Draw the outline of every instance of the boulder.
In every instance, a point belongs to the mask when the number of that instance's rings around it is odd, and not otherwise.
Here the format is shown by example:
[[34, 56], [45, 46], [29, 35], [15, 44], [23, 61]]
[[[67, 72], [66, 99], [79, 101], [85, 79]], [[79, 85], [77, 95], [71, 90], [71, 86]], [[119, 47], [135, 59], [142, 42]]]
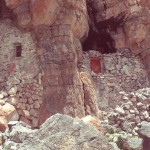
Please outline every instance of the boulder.
[[0, 107], [0, 131], [4, 132], [7, 127], [7, 123], [10, 121], [15, 121], [19, 120], [19, 115], [16, 110], [15, 107], [8, 103], [6, 103], [6, 104]]
[[[75, 119], [69, 116], [61, 114], [57, 114], [49, 118], [41, 125], [40, 129], [32, 130], [31, 130], [27, 128], [18, 126], [16, 127], [14, 126], [9, 134], [10, 135], [9, 139], [5, 143], [5, 149], [11, 149], [12, 147], [16, 150], [25, 150], [29, 149], [34, 150], [40, 150], [42, 149], [47, 150], [51, 149], [58, 150], [75, 150], [79, 149], [92, 150], [109, 150], [107, 149], [115, 150], [112, 145], [108, 143], [104, 136], [102, 136], [100, 132], [89, 125], [86, 124], [82, 121], [78, 119]], [[12, 143], [10, 144], [7, 143]], [[17, 145], [15, 144], [18, 143]]]
[[19, 116], [14, 106], [8, 103], [5, 103], [7, 104], [3, 105], [2, 109], [4, 112], [5, 116], [8, 121], [17, 121], [19, 118]]
[[125, 141], [124, 139], [123, 145], [123, 149], [128, 150], [143, 150], [143, 146], [142, 143], [143, 145], [143, 140], [140, 138], [135, 137], [137, 138], [134, 137], [128, 137]]
[[108, 142], [113, 146], [114, 150], [120, 150], [120, 148], [118, 148], [117, 144], [113, 142]]
[[60, 12], [61, 7], [63, 3], [62, 0], [61, 1], [59, 0], [46, 0], [40, 1], [42, 0], [36, 0], [33, 4], [33, 1], [30, 6], [31, 6], [31, 11], [33, 19], [33, 24], [36, 25], [34, 26], [43, 24], [50, 25], [55, 22], [56, 17]]
[[4, 96], [1, 92], [0, 94], [0, 99], [3, 99], [4, 97]]

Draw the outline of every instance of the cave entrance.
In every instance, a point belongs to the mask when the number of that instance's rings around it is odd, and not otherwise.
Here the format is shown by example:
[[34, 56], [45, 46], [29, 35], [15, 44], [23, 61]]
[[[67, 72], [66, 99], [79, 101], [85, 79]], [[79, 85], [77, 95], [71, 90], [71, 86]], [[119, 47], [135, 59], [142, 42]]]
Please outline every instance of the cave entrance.
[[9, 8], [7, 8], [5, 1], [6, 0], [0, 0], [0, 20], [3, 19], [7, 18], [11, 18], [11, 10], [10, 12]]
[[95, 19], [93, 19], [91, 25], [90, 23], [90, 28], [88, 36], [86, 40], [82, 43], [83, 49], [85, 51], [92, 50], [96, 50], [103, 54], [106, 53], [106, 54], [111, 53], [116, 53], [117, 51], [115, 44], [115, 39], [113, 37], [114, 34], [117, 34], [117, 30], [120, 26], [121, 27], [123, 28], [125, 20], [126, 20], [125, 15], [123, 12], [116, 17], [112, 17], [106, 20], [98, 22], [95, 21]]
[[97, 32], [95, 31], [91, 28], [90, 27], [88, 38], [84, 41], [82, 45], [83, 47], [83, 51], [94, 50], [96, 50], [103, 54], [104, 53], [115, 53], [117, 51], [115, 47], [115, 42], [111, 36], [110, 31], [109, 33], [109, 29], [108, 31], [106, 27], [106, 29], [101, 29], [101, 30]]

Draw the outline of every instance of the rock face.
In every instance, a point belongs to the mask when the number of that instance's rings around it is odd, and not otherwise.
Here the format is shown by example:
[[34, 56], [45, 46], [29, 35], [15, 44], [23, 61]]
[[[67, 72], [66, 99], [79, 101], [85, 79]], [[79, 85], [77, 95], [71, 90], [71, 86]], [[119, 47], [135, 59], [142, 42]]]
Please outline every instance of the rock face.
[[66, 115], [57, 114], [46, 120], [46, 121], [38, 130], [32, 131], [31, 130], [24, 127], [21, 127], [22, 130], [20, 130], [19, 126], [13, 126], [10, 133], [9, 134], [9, 139], [11, 140], [6, 140], [4, 147], [6, 150], [9, 149], [9, 150], [12, 148], [16, 150], [28, 150], [26, 149], [39, 150], [43, 149], [46, 150], [52, 149], [59, 150], [75, 150], [79, 149], [80, 150], [84, 149], [89, 150], [107, 150], [109, 149], [114, 150], [114, 148], [104, 139], [106, 138], [102, 136], [99, 131], [95, 129], [91, 126], [86, 124], [80, 120], [74, 119]]
[[[92, 80], [86, 76], [87, 79], [82, 81], [80, 72], [78, 67], [82, 60], [82, 48], [80, 40], [85, 38], [87, 35], [89, 27], [88, 26], [88, 19], [86, 4], [85, 0], [70, 1], [66, 0], [46, 0], [42, 1], [38, 0], [32, 1], [20, 0], [22, 1], [14, 0], [5, 0], [6, 6], [11, 10], [12, 14], [11, 18], [14, 24], [19, 28], [25, 31], [31, 31], [33, 40], [36, 44], [36, 55], [38, 59], [39, 65], [38, 75], [35, 77], [33, 77], [37, 79], [40, 71], [42, 80], [41, 83], [43, 87], [43, 91], [41, 91], [43, 99], [41, 108], [39, 103], [32, 107], [38, 110], [40, 108], [40, 113], [39, 122], [41, 124], [48, 117], [58, 112], [68, 114], [72, 116], [82, 117], [86, 114], [90, 114], [98, 116], [97, 97], [94, 95], [95, 91]], [[31, 98], [26, 101], [32, 104], [32, 100]], [[24, 108], [25, 112], [29, 108], [25, 106], [27, 109]], [[31, 107], [30, 114], [33, 112]], [[31, 72], [32, 68], [28, 70]]]
[[[84, 52], [83, 57], [83, 64], [86, 68], [91, 74], [93, 79], [96, 84], [97, 88], [98, 105], [100, 109], [100, 110], [105, 108], [108, 107], [115, 107], [119, 102], [120, 104], [122, 95], [118, 93], [121, 92], [119, 91], [133, 92], [139, 89], [149, 87], [150, 84], [147, 73], [139, 57], [131, 53], [130, 50], [126, 49], [118, 49], [116, 53], [108, 54], [102, 54], [95, 50], [91, 50], [87, 52]], [[99, 72], [97, 73], [94, 69], [94, 67], [99, 68]]]
[[[145, 0], [136, 0], [132, 2], [129, 0], [125, 1], [115, 0], [110, 1], [106, 0], [102, 1], [94, 0], [78, 0], [74, 1], [66, 0], [5, 0], [6, 6], [10, 9], [12, 13], [10, 18], [15, 26], [24, 31], [31, 32], [29, 35], [29, 41], [25, 38], [25, 43], [23, 49], [28, 49], [24, 51], [26, 56], [26, 52], [31, 52], [28, 56], [32, 56], [30, 54], [35, 54], [35, 58], [27, 58], [26, 61], [28, 65], [22, 65], [24, 71], [30, 73], [34, 74], [28, 82], [28, 73], [25, 77], [25, 81], [11, 76], [9, 73], [17, 70], [20, 65], [16, 66], [16, 63], [8, 63], [9, 66], [6, 70], [2, 77], [0, 75], [0, 87], [4, 88], [10, 86], [8, 82], [12, 79], [17, 85], [21, 83], [21, 92], [18, 91], [19, 96], [23, 104], [18, 106], [23, 111], [21, 119], [25, 120], [24, 116], [32, 115], [29, 121], [37, 124], [39, 117], [39, 125], [50, 116], [58, 112], [81, 118], [86, 115], [91, 114], [98, 117], [97, 94], [92, 80], [87, 73], [82, 71], [82, 50], [81, 41], [83, 42], [87, 36], [89, 30], [87, 8], [88, 8], [90, 18], [90, 26], [89, 38], [92, 30], [93, 34], [94, 32], [92, 41], [89, 41], [95, 48], [100, 47], [105, 48], [101, 51], [104, 52], [107, 48], [107, 53], [112, 52], [116, 52], [116, 48], [123, 48], [128, 47], [136, 55], [140, 55], [141, 60], [142, 59], [149, 74], [150, 67], [149, 64], [149, 34], [150, 30], [149, 21], [149, 3], [145, 6]], [[127, 64], [121, 69], [124, 73], [130, 76]], [[96, 40], [95, 35], [100, 35], [97, 39], [101, 41], [100, 45], [95, 44]], [[4, 62], [10, 58], [6, 55], [4, 58]], [[2, 16], [3, 16], [5, 9], [0, 11]], [[17, 42], [16, 49], [21, 49]], [[35, 84], [30, 80], [33, 78], [35, 79]], [[4, 43], [2, 49], [7, 48]], [[7, 36], [3, 36], [6, 41], [8, 36], [3, 34]], [[106, 40], [104, 44], [101, 40], [102, 39]], [[32, 101], [39, 99], [39, 101], [34, 102]], [[17, 38], [17, 40], [22, 40], [21, 38]], [[29, 42], [29, 46], [25, 44]], [[11, 103], [15, 103], [13, 99]], [[30, 44], [33, 40], [33, 45]], [[4, 6], [4, 0], [2, 0], [3, 4]], [[31, 50], [27, 48], [32, 47]], [[18, 64], [23, 62], [20, 61]], [[38, 84], [38, 79], [40, 80]]]
[[[81, 61], [82, 52], [82, 48], [80, 43], [80, 39], [85, 36], [86, 36], [88, 28], [87, 17], [86, 4], [84, 0], [82, 1], [78, 1], [74, 2], [68, 1], [64, 1], [60, 11], [59, 16], [54, 22], [52, 26], [40, 26], [36, 27], [34, 32], [36, 36], [36, 40], [38, 41], [39, 51], [38, 57], [39, 57], [41, 65], [44, 75], [42, 79], [42, 83], [44, 87], [45, 94], [44, 95], [44, 100], [43, 105], [41, 109], [41, 113], [40, 122], [42, 122], [50, 115], [52, 115], [58, 112], [68, 114], [72, 116], [83, 117], [87, 112], [97, 116], [98, 111], [96, 105], [96, 100], [92, 93], [88, 94], [89, 90], [85, 91], [88, 96], [86, 98], [84, 90], [84, 85], [80, 78], [80, 73], [77, 66]], [[89, 105], [87, 101], [92, 101], [90, 108], [85, 110], [84, 106]], [[54, 6], [48, 5], [52, 7]], [[47, 116], [44, 115], [47, 114]]]
[[[124, 48], [128, 47], [134, 54], [139, 55], [140, 55], [148, 72], [150, 78], [150, 67], [149, 63], [150, 55], [150, 47], [149, 40], [150, 24], [149, 26], [150, 21], [149, 17], [150, 13], [149, 11], [150, 7], [150, 2], [148, 2], [144, 0], [132, 0], [134, 1], [128, 0], [125, 1], [115, 0], [110, 1], [108, 0], [101, 1], [97, 0], [87, 0], [88, 4], [88, 9], [91, 20], [91, 32], [95, 31], [94, 37], [98, 32], [99, 36], [99, 37], [97, 35], [97, 39], [103, 37], [100, 39], [105, 41], [99, 45], [99, 49], [104, 48], [105, 50], [101, 52], [108, 52], [108, 48], [110, 52], [114, 52], [111, 50], [118, 48]], [[91, 44], [93, 39], [95, 40], [96, 38], [93, 37], [92, 33], [88, 35], [92, 36], [91, 37]]]

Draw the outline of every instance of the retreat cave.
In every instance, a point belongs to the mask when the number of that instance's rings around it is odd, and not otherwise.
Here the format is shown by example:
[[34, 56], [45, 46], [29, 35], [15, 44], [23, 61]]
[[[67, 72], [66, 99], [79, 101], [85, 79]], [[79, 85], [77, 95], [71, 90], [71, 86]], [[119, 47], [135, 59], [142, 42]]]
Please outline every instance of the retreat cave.
[[102, 53], [114, 53], [116, 52], [115, 43], [112, 37], [111, 36], [111, 35], [107, 29], [107, 28], [102, 29], [98, 32], [95, 31], [91, 28], [90, 28], [88, 37], [87, 38], [83, 43], [83, 51], [94, 50], [96, 50]]
[[0, 0], [0, 20], [8, 18], [11, 18], [11, 12], [7, 6], [6, 5], [5, 0]]
[[93, 25], [90, 24], [90, 28], [89, 31], [88, 36], [85, 40], [83, 43], [82, 41], [83, 51], [94, 50], [96, 50], [103, 54], [106, 53], [106, 54], [111, 53], [115, 53], [117, 50], [115, 45], [115, 41], [112, 36], [112, 34], [117, 32], [117, 28], [122, 27], [123, 27], [125, 20], [125, 15], [122, 13], [115, 17], [111, 17], [110, 19], [98, 22], [98, 24], [95, 20]]

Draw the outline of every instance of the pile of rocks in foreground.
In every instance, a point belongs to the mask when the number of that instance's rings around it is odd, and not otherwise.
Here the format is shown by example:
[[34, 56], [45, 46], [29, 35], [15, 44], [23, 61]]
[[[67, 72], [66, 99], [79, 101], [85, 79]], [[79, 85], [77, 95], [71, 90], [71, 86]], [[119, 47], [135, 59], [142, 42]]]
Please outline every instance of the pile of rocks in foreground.
[[113, 126], [106, 124], [103, 129], [100, 119], [90, 116], [86, 116], [81, 120], [73, 118], [69, 116], [60, 114], [56, 114], [48, 119], [43, 125], [41, 125], [40, 129], [36, 129], [32, 130], [30, 126], [22, 122], [12, 121], [8, 123], [8, 127], [5, 133], [0, 133], [0, 145], [1, 145], [0, 149], [11, 150], [28, 150], [26, 149], [35, 150], [92, 150], [110, 150], [108, 149], [115, 150], [149, 150], [150, 146], [150, 123], [146, 122], [141, 122], [141, 128], [139, 128], [139, 136], [133, 136], [133, 135]]
[[86, 124], [81, 120], [72, 118], [72, 117], [65, 115], [59, 114], [57, 114], [53, 116], [46, 120], [46, 122], [41, 125], [40, 129], [38, 129], [32, 130], [21, 123], [11, 123], [9, 126], [8, 131], [3, 134], [3, 138], [2, 142], [4, 150], [110, 150], [115, 150], [111, 144], [109, 144], [105, 137], [96, 129], [90, 125]]

